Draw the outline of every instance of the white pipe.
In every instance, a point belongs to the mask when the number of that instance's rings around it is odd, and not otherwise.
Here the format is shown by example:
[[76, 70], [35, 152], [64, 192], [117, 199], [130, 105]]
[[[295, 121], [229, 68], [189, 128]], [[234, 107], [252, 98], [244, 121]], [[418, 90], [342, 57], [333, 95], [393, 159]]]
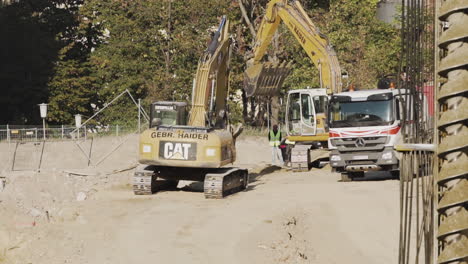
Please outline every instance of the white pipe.
[[215, 80], [213, 77], [212, 82], [211, 93], [210, 108], [210, 112], [214, 111], [213, 110], [214, 100], [214, 90], [215, 84]]

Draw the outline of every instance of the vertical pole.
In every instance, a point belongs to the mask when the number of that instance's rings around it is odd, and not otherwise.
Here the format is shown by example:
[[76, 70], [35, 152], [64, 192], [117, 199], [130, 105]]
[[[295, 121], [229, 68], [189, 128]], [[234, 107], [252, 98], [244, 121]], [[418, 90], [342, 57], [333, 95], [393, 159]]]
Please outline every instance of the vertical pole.
[[212, 82], [211, 88], [211, 92], [210, 107], [209, 105], [210, 109], [210, 114], [214, 109], [213, 110], [214, 102], [214, 90], [216, 82], [216, 81], [213, 77]]
[[9, 126], [7, 123], [7, 142], [10, 143], [10, 135]]
[[119, 134], [119, 125], [116, 125], [116, 136], [120, 135]]
[[269, 105], [269, 101], [267, 101], [267, 121], [268, 131], [270, 131], [270, 116]]
[[43, 136], [44, 142], [46, 140], [46, 136], [45, 125], [45, 118], [43, 118]]
[[61, 128], [61, 137], [63, 140], [64, 136], [64, 127], [62, 123]]
[[78, 127], [77, 130], [77, 139], [80, 139], [80, 127]]
[[85, 124], [84, 128], [84, 132], [85, 142], [87, 139], [87, 128]]
[[141, 99], [138, 99], [138, 132], [141, 133]]

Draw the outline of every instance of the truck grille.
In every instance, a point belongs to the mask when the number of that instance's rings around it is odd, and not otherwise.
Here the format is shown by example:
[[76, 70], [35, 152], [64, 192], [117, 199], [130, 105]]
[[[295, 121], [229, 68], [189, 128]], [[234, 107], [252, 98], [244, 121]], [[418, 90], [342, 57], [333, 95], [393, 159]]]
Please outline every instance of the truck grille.
[[332, 138], [332, 145], [337, 147], [338, 151], [342, 152], [353, 151], [365, 151], [372, 150], [370, 151], [378, 150], [382, 150], [387, 142], [387, 136], [375, 136], [371, 137], [363, 137], [341, 138]]

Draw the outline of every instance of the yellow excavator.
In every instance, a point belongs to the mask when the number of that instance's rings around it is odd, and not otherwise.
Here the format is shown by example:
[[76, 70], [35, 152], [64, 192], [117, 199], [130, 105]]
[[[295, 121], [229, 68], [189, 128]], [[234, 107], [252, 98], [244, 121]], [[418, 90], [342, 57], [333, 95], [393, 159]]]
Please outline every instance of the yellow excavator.
[[328, 158], [328, 153], [326, 149], [328, 137], [328, 130], [326, 122], [328, 99], [328, 95], [342, 91], [341, 69], [335, 52], [325, 35], [321, 33], [308, 16], [299, 1], [293, 0], [271, 0], [267, 6], [265, 15], [258, 30], [255, 43], [253, 47], [253, 57], [248, 63], [248, 67], [245, 72], [244, 87], [247, 96], [278, 96], [281, 86], [292, 68], [290, 63], [281, 63], [261, 62], [274, 35], [282, 21], [297, 40], [319, 71], [320, 76], [320, 88], [291, 90], [288, 94], [286, 109], [286, 126], [288, 146], [288, 156], [292, 169], [299, 171], [308, 170], [312, 164]]
[[150, 116], [150, 128], [146, 130], [140, 135], [139, 146], [139, 165], [135, 171], [133, 179], [133, 189], [135, 194], [140, 195], [151, 194], [163, 188], [176, 187], [179, 180], [204, 181], [204, 193], [206, 198], [221, 198], [232, 192], [244, 189], [248, 186], [248, 170], [232, 167], [223, 167], [234, 162], [236, 158], [235, 140], [242, 130], [239, 126], [236, 130], [228, 124], [227, 107], [227, 100], [229, 85], [229, 63], [231, 52], [231, 41], [228, 30], [230, 21], [223, 17], [217, 31], [213, 35], [211, 43], [200, 59], [194, 81], [192, 92], [192, 101], [191, 110], [187, 121], [187, 102], [156, 102], [151, 105]]
[[[191, 110], [187, 121], [187, 104], [183, 102], [156, 102], [151, 105], [150, 118], [150, 127], [140, 135], [139, 148], [139, 160], [140, 166], [136, 169], [133, 180], [134, 193], [139, 195], [150, 194], [162, 188], [177, 186], [178, 180], [204, 181], [205, 198], [221, 198], [229, 193], [247, 188], [248, 182], [248, 172], [243, 168], [223, 167], [234, 162], [236, 158], [235, 140], [242, 130], [228, 126], [227, 101], [229, 86], [229, 64], [231, 42], [228, 34], [229, 22], [224, 16], [213, 37], [211, 43], [199, 62], [192, 92]], [[306, 89], [289, 91], [288, 96], [286, 118], [287, 122], [288, 140], [295, 143], [291, 153], [291, 163], [293, 168], [308, 169], [311, 160], [310, 149], [321, 149], [326, 143], [328, 136], [325, 119], [328, 94], [341, 91], [341, 72], [334, 52], [324, 35], [320, 33], [297, 1], [273, 0], [268, 5], [266, 16], [262, 22], [254, 49], [255, 53], [254, 59], [246, 73], [246, 91], [248, 96], [271, 96], [276, 94], [290, 70], [290, 65], [261, 64], [261, 60], [279, 24], [283, 19], [320, 71], [321, 89]]]

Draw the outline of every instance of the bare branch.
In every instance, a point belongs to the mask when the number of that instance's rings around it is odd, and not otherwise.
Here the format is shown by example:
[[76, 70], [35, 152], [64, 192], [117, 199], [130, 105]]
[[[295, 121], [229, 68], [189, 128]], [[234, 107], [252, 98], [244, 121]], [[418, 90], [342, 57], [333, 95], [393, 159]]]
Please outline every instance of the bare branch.
[[238, 0], [239, 6], [241, 10], [242, 15], [244, 19], [250, 30], [253, 37], [256, 38], [256, 33], [255, 29], [250, 20], [246, 11], [245, 7], [242, 2], [242, 0]]

